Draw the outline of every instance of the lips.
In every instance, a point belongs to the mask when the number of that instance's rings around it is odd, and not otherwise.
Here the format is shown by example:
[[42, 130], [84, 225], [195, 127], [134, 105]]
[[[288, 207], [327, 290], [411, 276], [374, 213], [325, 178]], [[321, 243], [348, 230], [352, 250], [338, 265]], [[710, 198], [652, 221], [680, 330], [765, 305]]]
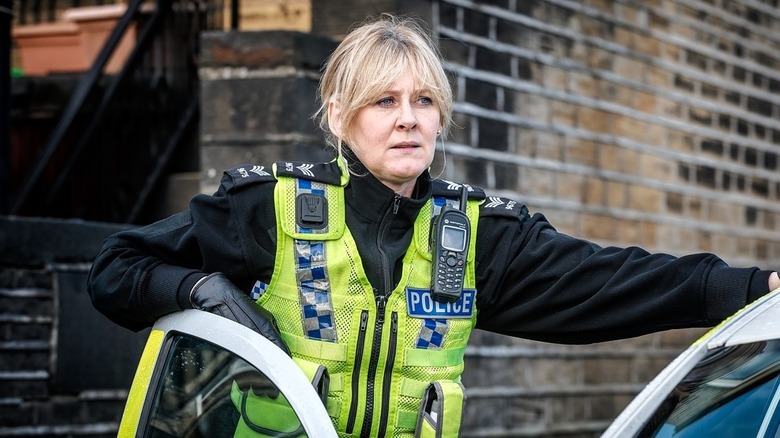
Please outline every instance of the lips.
[[402, 143], [398, 143], [393, 146], [394, 149], [400, 149], [415, 148], [420, 147], [420, 144], [415, 142], [400, 142]]

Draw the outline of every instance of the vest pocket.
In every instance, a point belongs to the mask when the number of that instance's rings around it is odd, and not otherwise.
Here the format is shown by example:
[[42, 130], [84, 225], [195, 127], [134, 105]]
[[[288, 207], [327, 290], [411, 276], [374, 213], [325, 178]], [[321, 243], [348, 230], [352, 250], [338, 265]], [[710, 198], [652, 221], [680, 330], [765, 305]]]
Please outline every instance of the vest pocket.
[[[234, 380], [231, 390], [231, 399], [240, 415], [234, 437], [293, 437], [306, 436], [303, 427], [294, 410], [285, 397], [274, 387], [265, 386], [257, 388], [250, 385], [245, 389], [239, 386], [238, 382]], [[312, 383], [323, 403], [327, 403], [327, 397], [329, 389], [329, 378], [327, 370], [324, 366], [298, 358], [292, 358]]]
[[428, 385], [423, 396], [417, 421], [415, 437], [424, 438], [435, 438], [459, 436], [465, 396], [463, 387], [460, 383], [452, 381], [436, 381]]
[[231, 391], [231, 398], [240, 415], [234, 436], [239, 438], [250, 437], [276, 437], [281, 436], [292, 437], [305, 436], [304, 430], [296, 414], [282, 394], [277, 391], [275, 394], [257, 394], [253, 388], [242, 390], [235, 381]]

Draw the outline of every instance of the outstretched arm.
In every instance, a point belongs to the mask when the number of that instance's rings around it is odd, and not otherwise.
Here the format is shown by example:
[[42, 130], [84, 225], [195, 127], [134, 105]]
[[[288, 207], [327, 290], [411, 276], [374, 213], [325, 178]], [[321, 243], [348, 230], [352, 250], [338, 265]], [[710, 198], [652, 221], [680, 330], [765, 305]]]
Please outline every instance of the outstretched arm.
[[525, 215], [514, 216], [480, 216], [477, 245], [478, 328], [519, 337], [562, 343], [590, 343], [636, 336], [665, 329], [712, 326], [769, 291], [769, 287], [780, 284], [777, 273], [756, 268], [732, 268], [715, 255], [703, 253], [677, 257], [669, 254], [651, 253], [637, 247], [603, 247], [557, 232], [540, 213], [533, 216]]

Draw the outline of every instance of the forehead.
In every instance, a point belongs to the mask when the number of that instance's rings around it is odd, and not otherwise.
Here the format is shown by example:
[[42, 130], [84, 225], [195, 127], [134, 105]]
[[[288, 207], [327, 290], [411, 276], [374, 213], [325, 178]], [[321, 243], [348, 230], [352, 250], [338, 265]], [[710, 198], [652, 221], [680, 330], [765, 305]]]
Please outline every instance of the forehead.
[[407, 68], [394, 79], [385, 85], [383, 88], [390, 92], [417, 92], [425, 90], [428, 88], [417, 79], [410, 69]]
[[393, 78], [388, 78], [380, 83], [377, 83], [374, 89], [384, 93], [399, 93], [408, 92], [413, 94], [429, 90], [430, 85], [423, 83], [408, 67]]
[[409, 80], [418, 84], [416, 88], [428, 88], [436, 85], [440, 80], [436, 74], [440, 70], [436, 64], [432, 64], [428, 59], [408, 53], [399, 53], [394, 56], [380, 56], [376, 53], [366, 57], [351, 68], [356, 72], [353, 78], [358, 84], [365, 84], [372, 88], [389, 88], [395, 83], [402, 80]]

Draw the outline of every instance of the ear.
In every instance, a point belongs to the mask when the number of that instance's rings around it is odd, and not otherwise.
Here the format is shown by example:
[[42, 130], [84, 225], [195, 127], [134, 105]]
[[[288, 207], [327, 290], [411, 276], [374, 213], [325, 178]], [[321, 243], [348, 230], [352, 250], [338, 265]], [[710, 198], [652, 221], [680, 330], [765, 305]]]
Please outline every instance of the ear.
[[332, 133], [339, 139], [343, 139], [342, 130], [342, 126], [341, 109], [340, 102], [334, 99], [331, 99], [328, 105], [327, 112], [328, 110], [328, 121], [329, 127]]

